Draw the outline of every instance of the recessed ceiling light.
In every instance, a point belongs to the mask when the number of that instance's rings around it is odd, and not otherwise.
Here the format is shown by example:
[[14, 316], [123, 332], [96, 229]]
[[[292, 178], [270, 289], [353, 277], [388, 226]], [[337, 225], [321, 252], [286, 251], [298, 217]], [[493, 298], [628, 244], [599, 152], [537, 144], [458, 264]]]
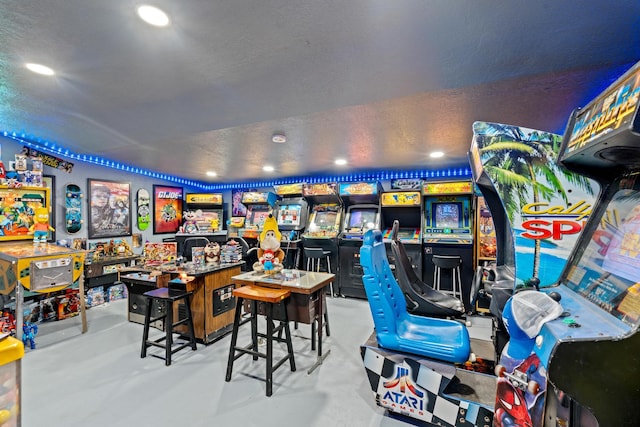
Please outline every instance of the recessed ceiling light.
[[55, 74], [54, 70], [46, 66], [40, 64], [30, 63], [26, 63], [25, 66], [26, 68], [35, 73], [48, 76], [51, 76]]
[[281, 144], [286, 142], [286, 136], [283, 134], [274, 134], [272, 137], [272, 142]]
[[444, 152], [440, 151], [433, 151], [435, 152], [431, 152], [430, 155], [431, 158], [440, 158], [444, 156]]
[[216, 177], [217, 175], [218, 174], [214, 171], [207, 171], [206, 174], [207, 176], [212, 177]]
[[161, 10], [153, 6], [147, 5], [140, 6], [137, 10], [139, 17], [149, 24], [154, 26], [161, 27], [167, 26], [169, 23], [169, 18], [167, 14]]
[[347, 164], [347, 160], [345, 159], [336, 159], [334, 163], [337, 165], [342, 166]]
[[264, 165], [266, 166], [263, 166], [263, 171], [268, 172], [273, 172], [275, 170], [273, 166], [268, 165]]

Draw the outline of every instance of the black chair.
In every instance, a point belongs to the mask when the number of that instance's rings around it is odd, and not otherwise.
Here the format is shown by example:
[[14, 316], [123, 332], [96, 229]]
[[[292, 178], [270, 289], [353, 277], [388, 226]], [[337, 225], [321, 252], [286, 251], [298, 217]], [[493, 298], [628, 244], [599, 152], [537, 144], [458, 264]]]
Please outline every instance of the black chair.
[[197, 247], [205, 247], [210, 241], [206, 237], [200, 236], [195, 237], [190, 237], [186, 238], [183, 244], [182, 251], [182, 256], [188, 261], [192, 261], [192, 248]]
[[397, 281], [405, 297], [407, 304], [407, 311], [413, 314], [417, 315], [433, 317], [457, 317], [465, 314], [465, 308], [461, 301], [449, 295], [434, 289], [417, 277], [414, 271], [410, 260], [407, 254], [403, 244], [398, 238], [399, 221], [394, 220], [391, 236], [391, 246], [393, 254], [396, 260], [395, 269]]

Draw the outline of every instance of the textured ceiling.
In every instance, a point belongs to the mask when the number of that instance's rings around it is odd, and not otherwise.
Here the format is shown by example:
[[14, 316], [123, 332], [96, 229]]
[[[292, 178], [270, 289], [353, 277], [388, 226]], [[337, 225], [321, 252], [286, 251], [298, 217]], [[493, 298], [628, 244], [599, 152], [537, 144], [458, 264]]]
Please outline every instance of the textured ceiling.
[[[474, 120], [495, 121], [562, 133], [571, 110], [585, 103], [640, 58], [640, 4], [639, 0], [598, 1], [352, 0], [152, 1], [170, 15], [171, 25], [165, 29], [148, 26], [135, 14], [136, 0], [0, 0], [0, 131], [25, 133], [31, 138], [51, 141], [76, 153], [102, 156], [126, 164], [206, 182], [232, 182], [367, 169], [437, 168], [465, 163]], [[57, 76], [46, 78], [25, 70], [24, 62], [38, 62], [56, 69]], [[289, 142], [278, 146], [269, 141], [274, 133], [286, 133]], [[446, 151], [446, 158], [436, 161], [427, 157], [433, 149]], [[332, 162], [338, 157], [348, 158], [349, 166], [339, 170]], [[262, 171], [262, 164], [272, 164], [277, 170], [270, 175]], [[218, 171], [219, 178], [205, 177], [206, 170]]]

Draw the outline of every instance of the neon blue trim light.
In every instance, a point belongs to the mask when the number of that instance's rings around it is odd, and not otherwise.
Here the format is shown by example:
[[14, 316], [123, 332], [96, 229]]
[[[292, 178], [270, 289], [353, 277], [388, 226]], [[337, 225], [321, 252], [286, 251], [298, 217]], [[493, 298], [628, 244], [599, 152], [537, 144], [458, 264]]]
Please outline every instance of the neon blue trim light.
[[24, 134], [19, 135], [14, 132], [1, 131], [3, 136], [34, 149], [73, 160], [119, 170], [131, 173], [184, 185], [206, 191], [214, 191], [240, 189], [252, 189], [287, 184], [293, 184], [302, 182], [310, 183], [379, 181], [397, 179], [468, 179], [472, 176], [469, 166], [456, 167], [438, 170], [375, 170], [334, 176], [326, 175], [320, 176], [316, 175], [281, 178], [270, 181], [262, 181], [231, 183], [222, 183], [214, 184], [187, 179], [116, 162], [97, 156], [74, 153], [49, 141], [35, 142], [31, 140]]

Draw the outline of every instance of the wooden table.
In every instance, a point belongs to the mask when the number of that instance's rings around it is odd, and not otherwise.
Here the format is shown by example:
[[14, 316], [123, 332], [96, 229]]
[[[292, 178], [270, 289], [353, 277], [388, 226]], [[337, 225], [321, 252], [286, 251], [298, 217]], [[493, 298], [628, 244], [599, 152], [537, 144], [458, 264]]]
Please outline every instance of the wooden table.
[[[289, 320], [310, 324], [314, 321], [318, 321], [317, 334], [317, 350], [318, 356], [315, 364], [308, 370], [308, 374], [314, 371], [324, 360], [330, 352], [323, 353], [322, 348], [323, 320], [324, 305], [326, 296], [325, 288], [335, 279], [335, 274], [297, 270], [283, 270], [279, 273], [269, 275], [259, 272], [248, 272], [230, 278], [235, 285], [254, 285], [274, 288], [287, 289], [292, 293], [292, 303], [297, 304], [307, 304], [307, 313], [314, 312], [311, 316], [305, 318], [295, 306]], [[304, 297], [303, 302], [295, 298], [296, 295]]]
[[[187, 268], [162, 270], [159, 276], [151, 278], [148, 270], [141, 268], [128, 268], [121, 270], [120, 279], [127, 285], [129, 292], [129, 320], [142, 324], [144, 320], [142, 314], [146, 308], [147, 300], [142, 294], [157, 287], [167, 287], [169, 280], [179, 277], [182, 272], [191, 278], [185, 282], [185, 289], [194, 293], [190, 301], [196, 339], [200, 340], [205, 344], [212, 343], [232, 330], [235, 307], [235, 301], [232, 296], [234, 286], [231, 277], [240, 273], [243, 262], [226, 264], [209, 264], [199, 269]], [[179, 304], [175, 308], [174, 319], [180, 319]], [[182, 325], [174, 329], [178, 332], [186, 332], [186, 325]]]

